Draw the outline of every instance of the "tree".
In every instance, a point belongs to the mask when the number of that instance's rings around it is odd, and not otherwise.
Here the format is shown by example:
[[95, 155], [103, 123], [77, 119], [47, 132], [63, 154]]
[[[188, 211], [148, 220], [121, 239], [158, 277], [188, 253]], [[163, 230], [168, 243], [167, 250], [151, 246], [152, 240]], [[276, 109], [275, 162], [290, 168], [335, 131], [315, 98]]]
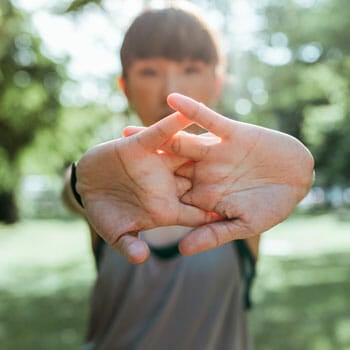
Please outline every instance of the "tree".
[[[303, 141], [312, 151], [316, 159], [317, 183], [326, 187], [338, 182], [347, 186], [350, 182], [350, 170], [348, 152], [349, 138], [347, 133], [350, 114], [349, 92], [350, 70], [349, 65], [350, 47], [348, 37], [349, 30], [350, 2], [346, 0], [325, 0], [311, 1], [295, 0], [235, 1], [219, 0], [211, 1], [199, 0], [195, 2], [202, 6], [215, 6], [222, 14], [226, 39], [228, 46], [228, 70], [238, 76], [233, 85], [228, 85], [226, 92], [218, 107], [225, 115], [237, 117], [247, 121], [278, 129], [291, 134]], [[230, 47], [240, 29], [234, 21], [245, 13], [234, 14], [235, 5], [243, 4], [255, 10], [262, 26], [256, 36], [256, 46], [244, 52], [236, 52]], [[104, 1], [73, 0], [67, 11], [78, 11], [88, 3], [93, 2], [103, 7]], [[243, 19], [248, 21], [253, 18]]]
[[32, 142], [38, 130], [45, 128], [48, 129], [54, 126], [57, 121], [60, 109], [59, 94], [64, 74], [62, 68], [43, 55], [40, 50], [40, 40], [32, 31], [28, 16], [14, 7], [9, 1], [1, 0], [0, 7], [0, 112], [0, 220], [9, 223], [16, 221], [18, 216], [15, 201], [15, 191], [19, 178], [19, 158], [22, 150]]
[[349, 94], [350, 90], [350, 46], [348, 41], [350, 8], [350, 2], [343, 0], [329, 0], [310, 1], [290, 0], [274, 1], [270, 0], [263, 2], [255, 2], [258, 13], [264, 20], [265, 25], [259, 36], [262, 43], [253, 51], [249, 52], [248, 57], [250, 70], [245, 77], [245, 81], [260, 78], [267, 98], [264, 104], [254, 103], [254, 91], [246, 85], [244, 93], [245, 97], [253, 102], [253, 110], [246, 120], [270, 126], [291, 134], [302, 140], [313, 152], [316, 162], [316, 180], [319, 185], [328, 186], [335, 184], [350, 185], [349, 143], [348, 128], [350, 116]]

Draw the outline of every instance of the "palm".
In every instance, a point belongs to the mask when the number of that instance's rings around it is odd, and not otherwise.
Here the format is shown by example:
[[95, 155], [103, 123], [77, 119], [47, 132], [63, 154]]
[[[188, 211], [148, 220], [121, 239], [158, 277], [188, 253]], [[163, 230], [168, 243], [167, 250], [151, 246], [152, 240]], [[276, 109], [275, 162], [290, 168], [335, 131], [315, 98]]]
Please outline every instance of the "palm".
[[[118, 250], [129, 254], [125, 246], [136, 242], [138, 231], [160, 226], [177, 224], [194, 226], [202, 224], [210, 220], [209, 215], [201, 210], [184, 204], [178, 198], [190, 185], [188, 180], [180, 179], [174, 176], [175, 167], [183, 164], [186, 159], [178, 158], [170, 158], [158, 153], [157, 149], [173, 134], [189, 124], [188, 120], [178, 115], [174, 115], [149, 128], [144, 132], [126, 139], [121, 139], [100, 145], [87, 152], [79, 162], [77, 169], [78, 180], [77, 187], [78, 191], [82, 196], [90, 224], [104, 239]], [[142, 262], [147, 256], [146, 246], [143, 246], [141, 255], [129, 256], [130, 260], [134, 262]]]
[[186, 251], [186, 242], [196, 252], [210, 248], [238, 238], [246, 238], [263, 232], [285, 219], [293, 210], [298, 202], [305, 196], [312, 181], [313, 160], [310, 154], [300, 142], [290, 136], [271, 130], [230, 120], [191, 100], [177, 95], [171, 95], [170, 105], [211, 132], [200, 136], [181, 134], [167, 144], [167, 148], [179, 155], [189, 157], [196, 162], [181, 167], [176, 173], [192, 180], [192, 189], [183, 196], [182, 201], [208, 211], [214, 211], [227, 219], [197, 228], [183, 240], [183, 250]]
[[[254, 211], [257, 215], [262, 214], [258, 219], [256, 215], [246, 218], [259, 222], [259, 227], [269, 226], [267, 213], [275, 208], [279, 208], [278, 217], [274, 216], [276, 221], [288, 214], [292, 204], [298, 202], [305, 193], [305, 188], [300, 180], [301, 174], [297, 167], [291, 171], [293, 164], [299, 164], [302, 160], [298, 152], [290, 147], [293, 143], [286, 148], [283, 143], [279, 134], [273, 131], [242, 124], [240, 126], [243, 133], [235, 137], [229, 136], [209, 146], [205, 156], [200, 160], [191, 165], [179, 169], [177, 173], [191, 178], [193, 182], [193, 189], [183, 199], [206, 210], [212, 210], [229, 219], [244, 219], [245, 213]], [[253, 225], [255, 229], [251, 232], [257, 231], [257, 225]], [[232, 129], [237, 127], [233, 124]], [[231, 130], [226, 127], [227, 131]]]

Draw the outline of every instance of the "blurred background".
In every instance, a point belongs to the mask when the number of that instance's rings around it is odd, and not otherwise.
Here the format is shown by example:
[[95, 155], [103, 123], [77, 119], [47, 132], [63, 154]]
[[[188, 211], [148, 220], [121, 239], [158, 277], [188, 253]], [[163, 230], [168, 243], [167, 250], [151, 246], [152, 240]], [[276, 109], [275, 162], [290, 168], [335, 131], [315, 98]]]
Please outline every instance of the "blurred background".
[[[89, 294], [95, 275], [88, 234], [85, 225], [66, 211], [60, 201], [64, 169], [92, 145], [118, 136], [125, 125], [137, 123], [115, 83], [120, 72], [119, 47], [123, 34], [133, 17], [146, 5], [162, 6], [168, 1], [116, 0], [0, 0], [0, 314], [0, 349], [76, 349], [80, 346], [85, 327]], [[264, 234], [253, 295], [254, 308], [248, 314], [256, 350], [298, 349], [317, 350], [350, 350], [350, 264], [350, 215], [350, 2], [345, 0], [199, 0], [192, 2], [199, 6], [205, 17], [222, 34], [222, 45], [227, 58], [227, 75], [225, 93], [218, 106], [220, 112], [228, 117], [277, 129], [294, 135], [309, 147], [316, 159], [316, 178], [313, 188], [288, 220]]]

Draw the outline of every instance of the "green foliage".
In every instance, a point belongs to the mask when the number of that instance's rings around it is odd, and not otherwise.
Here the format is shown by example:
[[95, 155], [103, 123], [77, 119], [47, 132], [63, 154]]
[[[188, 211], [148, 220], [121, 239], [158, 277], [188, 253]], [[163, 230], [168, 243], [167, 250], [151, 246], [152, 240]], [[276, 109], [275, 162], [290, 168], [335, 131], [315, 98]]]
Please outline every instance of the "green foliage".
[[61, 98], [64, 83], [69, 80], [65, 72], [64, 62], [58, 63], [43, 54], [42, 42], [33, 29], [30, 15], [16, 8], [8, 1], [0, 1], [0, 153], [0, 221], [10, 222], [15, 221], [17, 217], [14, 205], [14, 193], [18, 186], [20, 177], [22, 173], [45, 174], [60, 173], [67, 163], [79, 157], [83, 151], [99, 140], [96, 129], [108, 119], [107, 109], [96, 105], [84, 105], [80, 107], [69, 107], [62, 105]]
[[76, 0], [72, 1], [66, 10], [66, 12], [76, 12], [81, 10], [87, 5], [91, 4], [102, 5], [100, 4], [104, 1], [102, 0]]
[[[53, 128], [42, 130], [36, 134], [32, 144], [24, 150], [21, 155], [21, 162], [22, 168], [28, 173], [52, 174], [59, 173], [65, 168], [67, 164], [78, 159], [87, 149], [100, 142], [106, 141], [107, 137], [103, 137], [99, 132], [104, 124], [111, 120], [110, 112], [104, 108], [96, 105], [87, 105], [83, 107], [66, 107], [61, 110], [57, 122]], [[123, 121], [123, 116], [114, 116], [114, 120], [116, 125]], [[113, 137], [119, 137], [120, 133], [116, 131]]]
[[[343, 0], [321, 0], [309, 3], [289, 0], [280, 1], [265, 1], [264, 5], [258, 3], [259, 13], [264, 19], [265, 25], [261, 33], [262, 44], [260, 48], [249, 53], [249, 63], [250, 71], [243, 77], [247, 81], [255, 76], [263, 80], [266, 93], [269, 97], [267, 103], [261, 105], [253, 103], [253, 111], [245, 120], [277, 128], [293, 135], [300, 139], [311, 149], [316, 161], [316, 182], [326, 187], [336, 183], [349, 186], [350, 181], [348, 124], [350, 116], [349, 94], [350, 90], [350, 48], [348, 37], [350, 26], [348, 19], [350, 15], [350, 2]], [[289, 60], [280, 65], [267, 62], [264, 54], [269, 50], [274, 50], [277, 56], [282, 51], [290, 55]], [[252, 93], [246, 86], [244, 94], [249, 100], [255, 100]]]
[[15, 177], [11, 176], [9, 176], [13, 170], [7, 154], [3, 148], [0, 148], [0, 165], [1, 163], [0, 172], [0, 180], [2, 181], [1, 185], [3, 190], [8, 191], [12, 190], [11, 189], [15, 184], [15, 182], [13, 181]]
[[62, 78], [60, 68], [41, 53], [40, 48], [40, 41], [32, 32], [29, 20], [25, 14], [18, 11], [7, 1], [0, 1], [0, 8], [0, 85], [0, 157], [2, 166], [0, 182], [0, 192], [7, 190], [17, 183], [19, 153], [32, 142], [39, 129], [53, 127], [57, 120], [60, 107], [59, 95]]
[[[228, 70], [237, 77], [228, 83], [225, 94], [218, 106], [219, 111], [228, 116], [237, 117], [234, 111], [239, 98], [248, 106], [247, 113], [242, 113], [240, 118], [246, 121], [282, 130], [299, 138], [310, 148], [316, 159], [317, 184], [327, 186], [337, 183], [348, 187], [350, 180], [349, 148], [350, 90], [350, 45], [348, 40], [350, 9], [350, 2], [346, 0], [297, 1], [293, 0], [250, 1], [263, 26], [256, 35], [258, 44], [248, 51], [236, 52], [228, 48]], [[34, 32], [29, 15], [14, 7], [10, 1], [0, 0], [0, 208], [4, 208], [1, 193], [6, 192], [4, 198], [12, 198], [21, 173], [56, 173], [62, 171], [65, 164], [77, 158], [89, 147], [99, 141], [119, 136], [121, 126], [127, 122], [122, 115], [112, 116], [106, 107], [94, 104], [67, 107], [62, 105], [62, 90], [67, 79], [64, 64], [54, 62], [43, 54], [41, 39]], [[222, 14], [223, 27], [231, 33], [224, 33], [228, 43], [239, 30], [233, 30], [232, 2], [225, 0], [197, 0], [198, 5], [215, 5]], [[56, 3], [54, 8], [61, 8], [60, 15], [80, 14], [90, 4], [104, 8], [104, 0], [73, 0], [62, 4]], [[147, 5], [149, 0], [141, 3]]]

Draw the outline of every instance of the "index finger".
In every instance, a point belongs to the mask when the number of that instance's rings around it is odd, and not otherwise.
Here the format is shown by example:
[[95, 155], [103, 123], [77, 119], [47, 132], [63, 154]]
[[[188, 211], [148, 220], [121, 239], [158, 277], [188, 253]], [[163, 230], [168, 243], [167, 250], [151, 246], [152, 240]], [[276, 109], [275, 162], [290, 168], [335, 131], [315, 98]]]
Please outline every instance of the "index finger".
[[162, 145], [170, 138], [179, 131], [187, 127], [194, 122], [183, 115], [181, 113], [175, 112], [142, 131], [136, 134], [135, 136], [137, 140], [144, 148], [148, 150], [153, 151], [157, 149]]
[[167, 100], [170, 107], [171, 107], [185, 116], [203, 127], [207, 130], [222, 138], [225, 138], [232, 134], [232, 125], [233, 121], [215, 112], [201, 103], [198, 102], [186, 96], [177, 93], [173, 93], [169, 95]]

